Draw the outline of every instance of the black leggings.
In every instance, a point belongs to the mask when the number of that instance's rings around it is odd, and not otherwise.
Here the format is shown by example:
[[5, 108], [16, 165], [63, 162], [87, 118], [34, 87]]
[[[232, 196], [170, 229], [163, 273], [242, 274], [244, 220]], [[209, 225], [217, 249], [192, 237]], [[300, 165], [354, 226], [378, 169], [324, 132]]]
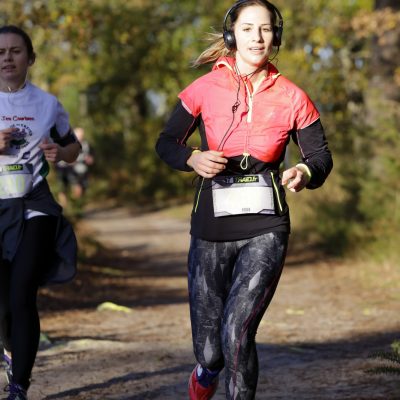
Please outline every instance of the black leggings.
[[258, 359], [255, 338], [258, 326], [272, 298], [281, 275], [287, 248], [288, 234], [281, 232], [273, 232], [250, 239], [228, 242], [210, 242], [192, 237], [189, 255], [189, 287], [190, 309], [194, 350], [197, 361], [205, 368], [216, 370], [225, 368], [225, 391], [227, 400], [254, 400], [258, 378]]
[[45, 216], [39, 216], [25, 221], [23, 236], [16, 255], [11, 263], [2, 260], [0, 264], [0, 338], [5, 349], [12, 352], [13, 381], [27, 389], [29, 385], [31, 372], [34, 364], [38, 348], [40, 336], [40, 324], [37, 306], [37, 295], [40, 279], [47, 270], [50, 258], [54, 251], [54, 240], [57, 221], [57, 217]]

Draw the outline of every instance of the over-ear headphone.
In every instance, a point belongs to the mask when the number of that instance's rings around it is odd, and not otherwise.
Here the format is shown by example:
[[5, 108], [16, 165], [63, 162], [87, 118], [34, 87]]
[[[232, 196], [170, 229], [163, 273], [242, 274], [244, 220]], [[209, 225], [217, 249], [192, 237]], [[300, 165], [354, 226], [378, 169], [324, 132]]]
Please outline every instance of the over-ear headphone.
[[[236, 49], [236, 41], [235, 36], [233, 30], [228, 29], [227, 24], [229, 18], [234, 11], [245, 3], [250, 0], [239, 0], [228, 10], [225, 16], [223, 24], [223, 36], [226, 48], [229, 50], [233, 50]], [[273, 31], [274, 34], [273, 43], [274, 46], [279, 47], [281, 44], [282, 35], [283, 31], [283, 19], [281, 14], [277, 7], [276, 7], [271, 3], [265, 0], [261, 0], [264, 5], [270, 10], [273, 10], [276, 15], [278, 21], [276, 26], [274, 26]]]

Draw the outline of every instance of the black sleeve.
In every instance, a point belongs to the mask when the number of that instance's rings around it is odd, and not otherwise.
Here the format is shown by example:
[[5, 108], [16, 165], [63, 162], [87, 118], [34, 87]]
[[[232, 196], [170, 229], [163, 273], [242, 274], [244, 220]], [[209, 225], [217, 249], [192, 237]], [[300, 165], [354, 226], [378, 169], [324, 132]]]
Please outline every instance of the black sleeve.
[[199, 123], [199, 118], [196, 118], [189, 113], [182, 105], [181, 101], [179, 101], [166, 124], [157, 141], [156, 146], [156, 151], [160, 158], [170, 166], [175, 169], [183, 171], [193, 171], [186, 163], [191, 154], [194, 149], [186, 147], [186, 142], [191, 135], [196, 129]]
[[295, 143], [299, 146], [302, 156], [302, 162], [308, 166], [311, 172], [311, 178], [309, 183], [307, 186], [308, 189], [316, 189], [322, 185], [332, 170], [333, 164], [332, 156], [328, 146], [323, 127], [319, 119], [309, 126], [296, 132], [293, 136]]
[[54, 142], [58, 144], [62, 147], [65, 147], [70, 144], [78, 142], [78, 140], [75, 134], [71, 128], [68, 133], [64, 136], [62, 137], [58, 132], [55, 125], [51, 128], [50, 132], [50, 136], [53, 140]]

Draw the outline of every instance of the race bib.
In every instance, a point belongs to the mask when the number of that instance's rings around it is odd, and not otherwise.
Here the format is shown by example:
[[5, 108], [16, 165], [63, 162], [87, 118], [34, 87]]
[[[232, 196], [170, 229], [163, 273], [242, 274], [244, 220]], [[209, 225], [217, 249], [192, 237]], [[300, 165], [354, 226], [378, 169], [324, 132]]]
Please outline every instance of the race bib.
[[31, 164], [9, 164], [5, 165], [0, 165], [0, 199], [19, 198], [30, 192], [33, 186], [33, 175], [32, 177], [33, 168]]
[[212, 179], [212, 189], [214, 212], [214, 217], [219, 217], [232, 215], [251, 214], [275, 214], [274, 199], [273, 190], [271, 182], [271, 178], [266, 175], [258, 174], [254, 175], [234, 176], [218, 176]]

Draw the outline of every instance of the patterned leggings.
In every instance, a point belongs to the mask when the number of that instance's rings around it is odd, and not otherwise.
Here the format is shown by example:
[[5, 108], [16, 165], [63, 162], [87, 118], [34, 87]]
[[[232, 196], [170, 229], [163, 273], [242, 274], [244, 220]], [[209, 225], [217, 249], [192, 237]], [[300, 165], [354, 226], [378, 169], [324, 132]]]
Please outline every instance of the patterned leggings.
[[258, 326], [272, 298], [281, 275], [287, 248], [288, 234], [281, 232], [272, 232], [249, 239], [229, 242], [211, 242], [192, 237], [189, 255], [189, 287], [190, 309], [194, 352], [197, 360], [203, 367], [213, 370], [225, 368], [225, 388], [227, 400], [254, 400], [258, 378], [258, 359], [255, 338]]

